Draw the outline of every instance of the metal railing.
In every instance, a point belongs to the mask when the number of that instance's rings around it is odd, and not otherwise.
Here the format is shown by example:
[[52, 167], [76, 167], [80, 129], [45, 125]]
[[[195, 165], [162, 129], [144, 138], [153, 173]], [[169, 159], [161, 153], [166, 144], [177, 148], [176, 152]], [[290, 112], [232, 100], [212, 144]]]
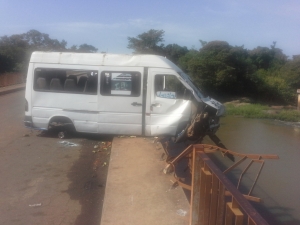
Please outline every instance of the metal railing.
[[[174, 168], [179, 161], [186, 156], [190, 157], [190, 168], [192, 176], [192, 182], [190, 186], [180, 181], [180, 179], [176, 178], [176, 183], [184, 188], [191, 190], [190, 215], [190, 225], [230, 225], [234, 224], [239, 225], [269, 225], [254, 208], [249, 202], [249, 200], [260, 202], [260, 199], [250, 195], [257, 181], [264, 163], [263, 159], [278, 159], [278, 155], [265, 155], [241, 154], [214, 146], [199, 144], [189, 146], [189, 147], [173, 160], [169, 162]], [[238, 183], [238, 187], [244, 174], [254, 161], [262, 164], [253, 185], [247, 195], [243, 195], [226, 176], [225, 174], [243, 162], [247, 158], [251, 160], [251, 161], [241, 175]], [[215, 164], [208, 156], [206, 152], [210, 152], [221, 151], [224, 155], [229, 154], [243, 158], [238, 161], [232, 166], [223, 172]]]

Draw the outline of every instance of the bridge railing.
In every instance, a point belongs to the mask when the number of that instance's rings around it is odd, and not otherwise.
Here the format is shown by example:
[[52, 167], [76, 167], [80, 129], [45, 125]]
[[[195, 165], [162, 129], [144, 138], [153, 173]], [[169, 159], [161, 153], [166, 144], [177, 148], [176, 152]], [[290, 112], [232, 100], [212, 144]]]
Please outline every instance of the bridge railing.
[[[249, 195], [243, 195], [225, 175], [230, 169], [234, 168], [242, 162], [246, 158], [258, 161], [265, 158], [272, 159], [276, 159], [279, 157], [275, 155], [248, 155], [240, 154], [213, 146], [199, 144], [195, 145], [191, 145], [178, 156], [169, 164], [175, 166], [179, 160], [186, 156], [190, 156], [190, 167], [192, 178], [192, 182], [190, 186], [181, 182], [180, 179], [176, 179], [178, 184], [184, 188], [191, 190], [190, 213], [190, 225], [269, 225], [249, 202], [248, 200], [259, 201], [259, 198], [256, 198]], [[214, 151], [218, 150], [226, 154], [230, 154], [242, 157], [242, 159], [225, 171], [223, 173], [208, 156], [204, 151]]]

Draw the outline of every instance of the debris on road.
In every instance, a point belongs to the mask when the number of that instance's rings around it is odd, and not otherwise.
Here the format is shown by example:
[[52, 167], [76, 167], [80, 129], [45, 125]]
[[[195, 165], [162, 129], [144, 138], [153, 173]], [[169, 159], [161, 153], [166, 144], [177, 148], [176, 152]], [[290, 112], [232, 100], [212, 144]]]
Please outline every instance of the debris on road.
[[37, 135], [37, 136], [42, 137], [46, 135], [48, 133], [44, 130], [40, 131], [39, 132]]
[[110, 155], [111, 146], [112, 142], [107, 142], [103, 141], [93, 144], [93, 145], [95, 149], [92, 150], [93, 153], [99, 153], [95, 156], [95, 160], [93, 164], [93, 170], [96, 171], [99, 167], [99, 166], [103, 167], [108, 166], [107, 158], [101, 158]]
[[161, 161], [165, 161], [166, 157], [167, 158], [165, 153], [162, 153], [160, 160]]
[[67, 138], [66, 137], [66, 133], [67, 135], [66, 131], [61, 131], [59, 132], [58, 133], [58, 138], [63, 139]]
[[80, 146], [78, 144], [67, 141], [60, 141], [59, 143], [67, 147], [73, 147]]
[[153, 143], [157, 143], [159, 139], [157, 138], [159, 137], [154, 137], [153, 142]]
[[186, 216], [187, 213], [188, 212], [181, 209], [179, 209], [179, 211], [178, 209], [176, 213], [181, 216]]
[[[111, 149], [111, 142], [100, 142], [96, 145], [94, 145], [94, 149], [96, 149], [91, 152], [95, 153], [106, 151], [108, 151]], [[111, 154], [108, 152], [107, 155]]]
[[174, 170], [174, 169], [171, 164], [167, 164], [167, 166], [163, 169], [163, 173], [165, 174], [169, 174], [173, 172]]
[[42, 203], [39, 203], [35, 204], [30, 204], [29, 207], [38, 207], [42, 206]]

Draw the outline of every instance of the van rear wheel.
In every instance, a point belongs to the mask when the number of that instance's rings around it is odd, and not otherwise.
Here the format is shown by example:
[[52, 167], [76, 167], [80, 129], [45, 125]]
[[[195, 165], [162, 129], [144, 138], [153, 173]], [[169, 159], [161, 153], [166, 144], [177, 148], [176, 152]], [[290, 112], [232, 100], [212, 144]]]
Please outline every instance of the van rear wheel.
[[58, 138], [63, 139], [65, 139], [67, 136], [67, 132], [65, 131], [59, 131], [58, 134]]
[[57, 132], [58, 138], [63, 139], [67, 138], [69, 135], [70, 134], [76, 131], [74, 126], [72, 122], [69, 118], [65, 117], [56, 117], [52, 118], [49, 124], [49, 129], [51, 129]]

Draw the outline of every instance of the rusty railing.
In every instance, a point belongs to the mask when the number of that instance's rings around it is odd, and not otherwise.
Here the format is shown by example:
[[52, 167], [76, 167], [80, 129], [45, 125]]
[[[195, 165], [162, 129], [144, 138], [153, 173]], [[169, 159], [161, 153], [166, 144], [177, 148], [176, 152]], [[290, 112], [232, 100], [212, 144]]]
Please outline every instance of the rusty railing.
[[[169, 163], [174, 168], [179, 161], [186, 156], [190, 157], [190, 168], [192, 176], [192, 181], [191, 185], [184, 184], [175, 174], [176, 183], [184, 188], [191, 190], [190, 213], [190, 225], [245, 225], [268, 225], [268, 224], [248, 201], [260, 202], [260, 199], [250, 195], [259, 176], [264, 163], [263, 159], [278, 159], [278, 155], [241, 154], [214, 146], [199, 144], [189, 146], [182, 153]], [[246, 159], [250, 159], [251, 161], [241, 175], [238, 183], [238, 187], [243, 175], [252, 164], [254, 161], [262, 164], [252, 186], [248, 194], [242, 194], [225, 175], [225, 174], [242, 163]], [[221, 151], [224, 155], [229, 154], [240, 157], [242, 158], [232, 166], [223, 172], [219, 169], [206, 153], [216, 152], [214, 151]]]

